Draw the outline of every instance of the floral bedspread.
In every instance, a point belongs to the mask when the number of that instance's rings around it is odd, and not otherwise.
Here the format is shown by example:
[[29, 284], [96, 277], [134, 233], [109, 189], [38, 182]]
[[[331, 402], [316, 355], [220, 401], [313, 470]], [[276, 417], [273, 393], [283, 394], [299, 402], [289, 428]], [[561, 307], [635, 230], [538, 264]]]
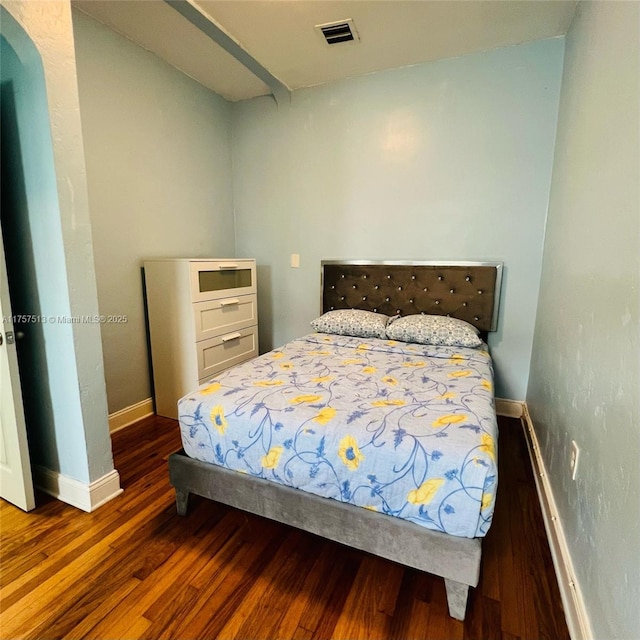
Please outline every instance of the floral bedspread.
[[456, 347], [431, 346], [317, 333], [305, 336], [254, 360], [221, 373], [209, 383], [179, 401], [179, 420], [184, 451], [191, 457], [333, 499], [402, 518], [428, 528], [463, 537], [485, 536], [492, 518], [497, 484], [497, 429], [492, 386], [492, 364], [487, 350]]

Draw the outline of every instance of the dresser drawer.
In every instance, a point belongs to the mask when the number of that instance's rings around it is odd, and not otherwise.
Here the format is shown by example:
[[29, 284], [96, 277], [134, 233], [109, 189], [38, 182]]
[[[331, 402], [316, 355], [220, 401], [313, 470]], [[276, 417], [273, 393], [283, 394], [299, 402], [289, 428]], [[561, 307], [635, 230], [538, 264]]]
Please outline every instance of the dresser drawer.
[[255, 294], [246, 296], [234, 296], [193, 304], [195, 326], [196, 342], [223, 334], [231, 333], [257, 324], [257, 297]]
[[196, 343], [198, 366], [198, 380], [209, 377], [234, 365], [239, 364], [258, 355], [257, 326], [247, 328], [225, 334]]
[[256, 294], [257, 290], [256, 283], [256, 265], [255, 260], [231, 259], [229, 260], [212, 260], [194, 261], [190, 263], [191, 295], [193, 302], [200, 302], [209, 300], [220, 299], [243, 295]]

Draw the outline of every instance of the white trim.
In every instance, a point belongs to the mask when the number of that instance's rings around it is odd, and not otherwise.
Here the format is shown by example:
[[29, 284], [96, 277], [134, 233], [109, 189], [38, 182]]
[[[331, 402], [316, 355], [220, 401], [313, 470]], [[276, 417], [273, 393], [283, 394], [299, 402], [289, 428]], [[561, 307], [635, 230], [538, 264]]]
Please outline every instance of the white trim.
[[36, 486], [42, 491], [64, 502], [87, 512], [91, 512], [122, 493], [119, 475], [116, 470], [111, 471], [96, 481], [86, 484], [74, 479], [65, 476], [59, 473], [38, 465], [34, 465], [34, 478]]
[[523, 428], [532, 464], [533, 471], [547, 535], [569, 631], [572, 640], [592, 640], [593, 636], [589, 619], [580, 587], [576, 577], [561, 521], [559, 517], [553, 494], [544, 463], [541, 455], [538, 441], [527, 406], [523, 403], [523, 414], [522, 418]]
[[521, 418], [523, 414], [523, 408], [524, 402], [512, 400], [507, 399], [497, 398], [495, 400], [496, 411], [497, 415], [512, 418]]
[[128, 426], [154, 413], [153, 400], [151, 397], [142, 401], [108, 415], [110, 433], [111, 433]]

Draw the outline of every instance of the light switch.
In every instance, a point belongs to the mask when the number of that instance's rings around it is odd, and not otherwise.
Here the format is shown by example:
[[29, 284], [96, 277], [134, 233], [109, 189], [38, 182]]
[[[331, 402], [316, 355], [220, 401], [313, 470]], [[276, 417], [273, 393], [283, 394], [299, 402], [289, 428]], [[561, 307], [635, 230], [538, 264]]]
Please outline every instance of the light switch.
[[291, 254], [291, 267], [294, 268], [299, 268], [300, 264], [300, 258], [299, 254]]

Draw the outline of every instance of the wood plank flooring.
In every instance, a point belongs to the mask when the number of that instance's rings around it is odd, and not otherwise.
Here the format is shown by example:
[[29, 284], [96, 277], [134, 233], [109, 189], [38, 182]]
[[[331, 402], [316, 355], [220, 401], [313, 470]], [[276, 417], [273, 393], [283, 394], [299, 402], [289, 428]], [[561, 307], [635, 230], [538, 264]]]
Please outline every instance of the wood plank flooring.
[[189, 514], [185, 518], [176, 516], [173, 493], [168, 481], [166, 456], [181, 446], [176, 422], [153, 416], [113, 435], [114, 458], [125, 493], [89, 515], [43, 495], [38, 496], [38, 508], [28, 515], [1, 500], [0, 638], [125, 640], [144, 639], [335, 640], [533, 640], [569, 638], [519, 420], [500, 418], [499, 464], [500, 482], [494, 522], [485, 542], [480, 586], [472, 590], [465, 623], [449, 618], [443, 580], [210, 501], [192, 497]]

